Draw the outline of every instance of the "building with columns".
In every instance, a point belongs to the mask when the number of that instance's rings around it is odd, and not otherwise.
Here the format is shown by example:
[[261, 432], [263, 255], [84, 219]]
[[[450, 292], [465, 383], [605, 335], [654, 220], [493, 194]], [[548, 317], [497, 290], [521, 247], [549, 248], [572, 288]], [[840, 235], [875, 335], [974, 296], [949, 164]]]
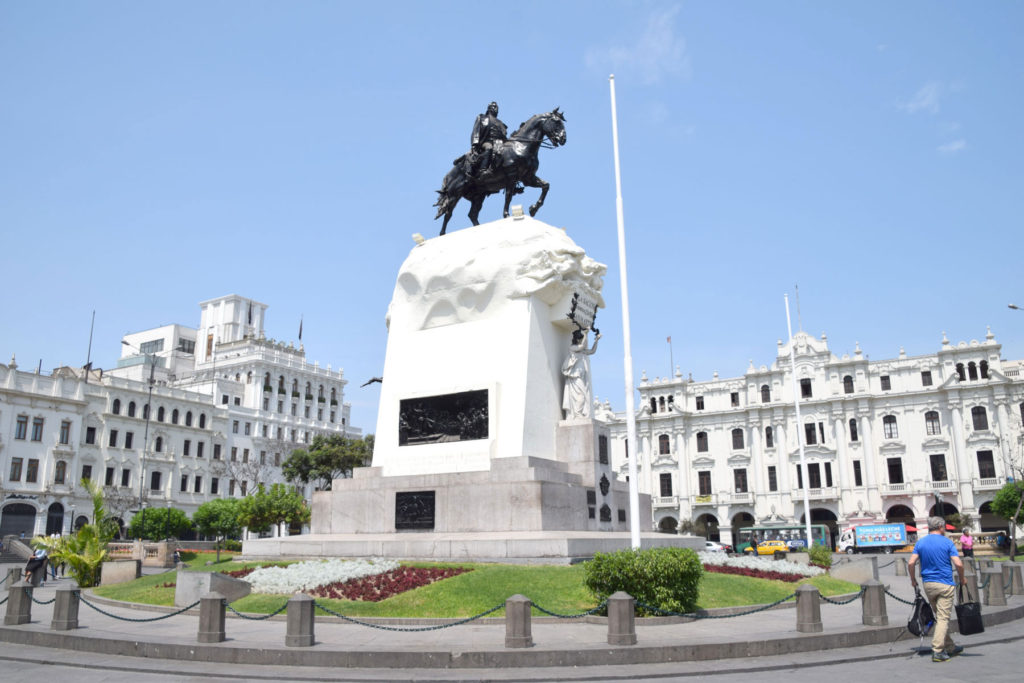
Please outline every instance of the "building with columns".
[[232, 294], [201, 303], [200, 327], [168, 325], [124, 336], [117, 368], [108, 371], [60, 367], [48, 375], [20, 370], [14, 357], [8, 365], [0, 364], [0, 534], [64, 533], [91, 513], [91, 501], [79, 483], [82, 477], [102, 483], [112, 515], [126, 525], [143, 507], [176, 507], [190, 515], [202, 503], [218, 497], [241, 497], [260, 483], [282, 482], [281, 464], [293, 450], [308, 444], [316, 434], [362, 437], [361, 430], [350, 425], [350, 405], [344, 402], [344, 372], [306, 361], [304, 347], [266, 338], [263, 325], [267, 305]]
[[[921, 525], [930, 514], [970, 513], [981, 530], [1006, 529], [1005, 523], [990, 512], [989, 503], [1017, 468], [1024, 466], [1024, 361], [1002, 360], [1000, 346], [990, 331], [983, 341], [952, 343], [944, 336], [937, 352], [872, 361], [858, 348], [839, 358], [830, 351], [824, 334], [819, 339], [802, 332], [794, 335], [795, 383], [789, 343], [778, 342], [776, 360], [769, 366], [749, 366], [743, 376], [694, 381], [677, 371], [672, 378], [640, 378], [641, 403], [636, 418], [640, 455], [638, 470], [640, 491], [652, 495], [654, 529], [671, 532], [691, 521], [695, 532], [730, 543], [739, 528], [756, 524], [800, 524], [805, 520], [804, 487], [808, 489], [812, 521], [841, 529], [848, 525], [900, 521]], [[625, 416], [606, 404], [596, 406], [596, 417], [611, 424], [613, 465], [623, 479], [628, 471]], [[807, 482], [799, 469], [799, 439], [804, 443]], [[800, 418], [797, 422], [794, 390], [800, 395]]]

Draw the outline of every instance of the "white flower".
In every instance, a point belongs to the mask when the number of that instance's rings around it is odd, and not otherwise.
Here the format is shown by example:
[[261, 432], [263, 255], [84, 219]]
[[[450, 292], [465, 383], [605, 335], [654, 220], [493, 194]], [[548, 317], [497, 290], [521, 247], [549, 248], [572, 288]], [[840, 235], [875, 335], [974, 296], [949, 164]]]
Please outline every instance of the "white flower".
[[301, 562], [284, 567], [260, 567], [242, 579], [252, 584], [252, 593], [282, 594], [304, 592], [329, 584], [347, 581], [392, 571], [400, 566], [398, 562], [391, 560], [350, 560], [331, 559], [325, 560]]
[[731, 557], [719, 552], [699, 552], [698, 556], [703, 565], [739, 567], [755, 570], [770, 571], [811, 577], [826, 573], [820, 567], [792, 562], [785, 560], [776, 560], [753, 556]]

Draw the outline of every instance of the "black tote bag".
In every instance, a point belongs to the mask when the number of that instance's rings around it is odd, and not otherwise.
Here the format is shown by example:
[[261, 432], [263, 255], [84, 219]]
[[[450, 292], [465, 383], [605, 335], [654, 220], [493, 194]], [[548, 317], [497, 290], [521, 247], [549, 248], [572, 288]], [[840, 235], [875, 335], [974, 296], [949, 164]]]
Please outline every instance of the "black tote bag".
[[964, 584], [960, 584], [958, 594], [958, 603], [955, 607], [957, 617], [959, 632], [963, 635], [971, 635], [984, 632], [985, 628], [983, 622], [981, 612], [981, 604], [975, 600], [972, 600], [970, 595]]

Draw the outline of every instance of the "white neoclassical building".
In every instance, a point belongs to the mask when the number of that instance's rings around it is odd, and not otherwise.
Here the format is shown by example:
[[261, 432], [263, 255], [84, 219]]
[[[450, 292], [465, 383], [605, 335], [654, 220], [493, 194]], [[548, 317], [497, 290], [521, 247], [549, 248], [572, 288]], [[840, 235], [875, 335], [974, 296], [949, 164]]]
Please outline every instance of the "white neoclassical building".
[[304, 348], [266, 338], [263, 325], [267, 305], [234, 294], [201, 303], [200, 327], [169, 325], [124, 336], [117, 368], [107, 371], [60, 367], [49, 375], [19, 370], [15, 358], [7, 365], [0, 363], [0, 533], [64, 533], [91, 513], [91, 503], [79, 483], [82, 477], [103, 483], [111, 512], [125, 524], [144, 506], [173, 506], [191, 514], [200, 504], [217, 497], [240, 497], [259, 483], [282, 481], [281, 463], [295, 449], [309, 443], [316, 434], [338, 434], [359, 438], [362, 431], [350, 424], [350, 405], [344, 402], [344, 372], [306, 361]]
[[[984, 530], [1005, 529], [1005, 523], [989, 512], [990, 501], [1024, 459], [1024, 361], [1003, 361], [1000, 346], [990, 331], [983, 341], [952, 343], [944, 337], [937, 353], [871, 361], [860, 350], [838, 357], [830, 352], [825, 334], [819, 340], [801, 331], [793, 337], [801, 418], [797, 423], [789, 343], [778, 342], [777, 357], [770, 367], [749, 365], [744, 375], [696, 382], [677, 371], [672, 378], [640, 378], [641, 403], [636, 418], [640, 455], [638, 470], [640, 491], [653, 495], [653, 528], [673, 532], [684, 520], [713, 537], [730, 543], [737, 529], [755, 524], [801, 523], [805, 517], [803, 486], [808, 486], [812, 521], [838, 526], [896, 520], [921, 523], [941, 505], [943, 514], [970, 513]], [[628, 471], [625, 417], [606, 404], [597, 406], [597, 417], [612, 424], [612, 462], [623, 479]], [[799, 439], [804, 442], [808, 482], [799, 470]]]

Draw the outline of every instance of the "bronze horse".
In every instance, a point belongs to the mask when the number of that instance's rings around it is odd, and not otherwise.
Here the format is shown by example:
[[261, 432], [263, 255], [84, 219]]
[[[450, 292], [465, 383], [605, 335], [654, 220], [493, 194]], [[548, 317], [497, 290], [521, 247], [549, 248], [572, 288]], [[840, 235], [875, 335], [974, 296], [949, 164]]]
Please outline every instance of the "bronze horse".
[[553, 148], [566, 144], [565, 117], [557, 108], [550, 112], [533, 116], [503, 143], [500, 152], [496, 151], [492, 169], [481, 169], [476, 178], [468, 178], [464, 171], [464, 155], [455, 160], [453, 167], [446, 175], [436, 203], [438, 209], [435, 220], [444, 214], [444, 220], [440, 235], [444, 235], [449, 221], [459, 199], [466, 198], [472, 203], [468, 215], [474, 225], [479, 225], [478, 216], [484, 200], [487, 196], [505, 190], [503, 217], [509, 217], [509, 206], [513, 195], [523, 192], [523, 186], [542, 188], [541, 194], [536, 203], [530, 206], [530, 215], [534, 216], [543, 204], [550, 185], [535, 174], [539, 166], [538, 152], [546, 137]]

